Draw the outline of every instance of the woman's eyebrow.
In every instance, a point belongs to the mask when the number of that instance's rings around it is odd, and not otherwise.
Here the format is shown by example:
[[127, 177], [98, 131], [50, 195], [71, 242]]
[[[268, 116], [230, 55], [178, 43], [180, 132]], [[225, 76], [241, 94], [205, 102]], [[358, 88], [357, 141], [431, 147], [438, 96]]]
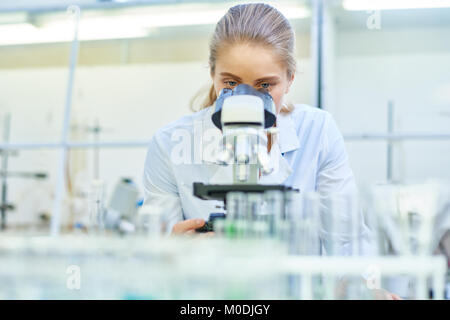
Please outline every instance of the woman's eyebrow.
[[225, 72], [221, 72], [220, 75], [223, 76], [228, 76], [234, 78], [238, 80], [241, 80], [241, 78], [231, 73]]
[[275, 81], [280, 79], [280, 77], [278, 76], [267, 76], [269, 77], [265, 77], [255, 80], [255, 83], [265, 81]]

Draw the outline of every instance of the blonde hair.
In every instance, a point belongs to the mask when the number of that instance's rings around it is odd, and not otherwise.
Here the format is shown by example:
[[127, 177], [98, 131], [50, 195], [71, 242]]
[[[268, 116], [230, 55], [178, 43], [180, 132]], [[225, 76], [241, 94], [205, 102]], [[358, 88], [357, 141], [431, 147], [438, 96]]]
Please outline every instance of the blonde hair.
[[[215, 73], [216, 62], [219, 51], [224, 45], [239, 43], [251, 42], [264, 45], [269, 47], [276, 51], [287, 68], [287, 75], [289, 79], [296, 71], [296, 62], [294, 53], [295, 47], [295, 34], [288, 20], [276, 9], [268, 4], [260, 3], [252, 3], [248, 4], [242, 4], [231, 7], [228, 11], [217, 23], [214, 33], [210, 42], [209, 66], [211, 75]], [[213, 105], [217, 97], [214, 85], [212, 84], [204, 101], [200, 104], [202, 109]], [[194, 104], [205, 91], [201, 90], [191, 99], [191, 108], [195, 111]], [[284, 104], [282, 112], [290, 112], [293, 108], [293, 104]]]

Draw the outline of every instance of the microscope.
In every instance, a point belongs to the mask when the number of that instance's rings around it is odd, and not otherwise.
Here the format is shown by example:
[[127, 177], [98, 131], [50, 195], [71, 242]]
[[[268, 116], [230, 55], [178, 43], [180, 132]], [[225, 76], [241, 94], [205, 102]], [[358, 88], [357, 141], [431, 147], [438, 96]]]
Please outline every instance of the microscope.
[[[193, 190], [195, 196], [204, 200], [216, 200], [223, 201], [225, 210], [227, 211], [227, 195], [231, 192], [244, 195], [251, 194], [263, 194], [269, 191], [278, 191], [282, 192], [293, 191], [299, 191], [283, 185], [275, 185], [259, 184], [260, 176], [272, 173], [274, 169], [273, 164], [270, 159], [267, 147], [268, 143], [267, 130], [273, 127], [276, 121], [276, 114], [275, 105], [270, 94], [265, 89], [257, 90], [247, 84], [242, 84], [233, 89], [226, 88], [222, 90], [215, 104], [215, 110], [212, 116], [212, 123], [222, 131], [222, 139], [220, 143], [217, 159], [217, 165], [232, 166], [233, 184], [205, 184], [194, 181]], [[196, 231], [201, 232], [213, 231], [213, 221], [218, 218], [226, 218], [227, 214], [218, 214], [212, 213], [207, 224]]]

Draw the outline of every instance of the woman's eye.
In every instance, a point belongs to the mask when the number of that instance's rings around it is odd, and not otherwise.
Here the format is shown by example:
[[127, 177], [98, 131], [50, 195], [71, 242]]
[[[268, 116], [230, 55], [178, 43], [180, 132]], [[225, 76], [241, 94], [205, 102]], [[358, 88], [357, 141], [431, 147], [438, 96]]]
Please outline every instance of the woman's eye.
[[226, 81], [225, 83], [232, 87], [236, 85], [238, 83], [235, 81]]
[[267, 89], [271, 86], [270, 85], [269, 83], [262, 83], [261, 86], [262, 88]]

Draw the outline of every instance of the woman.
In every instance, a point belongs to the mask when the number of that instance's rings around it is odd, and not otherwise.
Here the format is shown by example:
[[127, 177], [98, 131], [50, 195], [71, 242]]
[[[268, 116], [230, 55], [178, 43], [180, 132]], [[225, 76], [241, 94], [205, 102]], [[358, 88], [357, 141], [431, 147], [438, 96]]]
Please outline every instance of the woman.
[[[356, 188], [353, 174], [350, 168], [342, 136], [330, 114], [325, 111], [304, 105], [293, 105], [285, 103], [285, 97], [294, 81], [296, 66], [294, 53], [295, 35], [287, 19], [277, 10], [266, 4], [246, 4], [232, 7], [218, 23], [211, 41], [209, 61], [212, 84], [207, 101], [203, 105], [203, 110], [174, 122], [164, 127], [157, 132], [151, 141], [146, 161], [144, 178], [145, 196], [147, 202], [163, 204], [169, 232], [176, 233], [191, 233], [197, 228], [203, 225], [210, 212], [215, 212], [218, 204], [196, 199], [192, 194], [192, 182], [214, 182], [215, 177], [220, 176], [220, 169], [211, 167], [203, 156], [203, 148], [193, 148], [195, 153], [201, 153], [201, 161], [181, 161], [177, 156], [181, 138], [184, 138], [185, 145], [205, 140], [205, 136], [220, 135], [220, 131], [215, 128], [211, 120], [212, 106], [222, 88], [233, 88], [240, 84], [248, 84], [257, 89], [263, 88], [269, 92], [276, 106], [278, 135], [269, 146], [271, 153], [276, 153], [279, 166], [278, 170], [261, 181], [293, 186], [305, 192], [316, 191], [322, 194], [329, 194], [333, 192], [355, 192]], [[186, 149], [189, 150], [193, 147], [188, 145]], [[195, 131], [202, 131], [201, 136]]]

